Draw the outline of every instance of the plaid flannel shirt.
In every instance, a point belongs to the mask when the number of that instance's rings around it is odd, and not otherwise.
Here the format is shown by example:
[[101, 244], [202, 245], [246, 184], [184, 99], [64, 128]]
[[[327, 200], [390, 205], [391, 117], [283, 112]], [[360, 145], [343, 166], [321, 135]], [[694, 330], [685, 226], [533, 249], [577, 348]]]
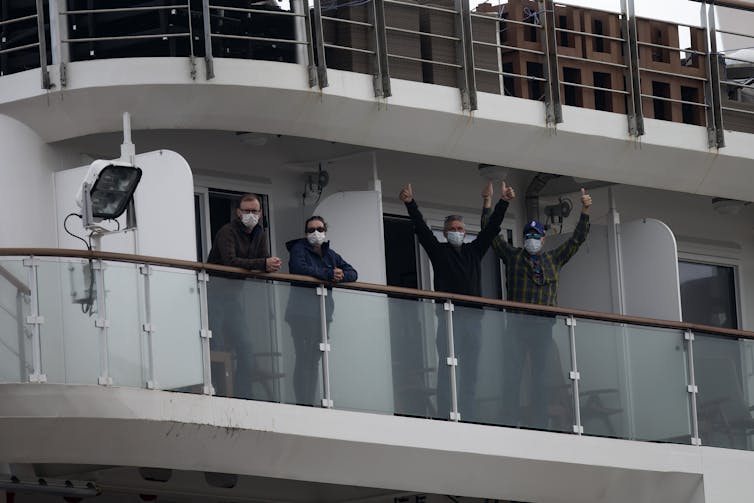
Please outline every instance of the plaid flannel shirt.
[[[496, 236], [492, 244], [493, 248], [504, 263], [506, 268], [506, 287], [508, 300], [556, 307], [559, 275], [560, 270], [578, 250], [581, 245], [586, 239], [590, 224], [588, 215], [581, 214], [580, 219], [572, 235], [567, 241], [556, 248], [538, 255], [538, 260], [532, 260], [531, 255], [522, 248], [514, 247], [507, 243], [501, 235]], [[490, 210], [484, 207], [482, 215], [482, 226], [487, 220]], [[536, 261], [540, 267], [540, 271], [536, 271]]]

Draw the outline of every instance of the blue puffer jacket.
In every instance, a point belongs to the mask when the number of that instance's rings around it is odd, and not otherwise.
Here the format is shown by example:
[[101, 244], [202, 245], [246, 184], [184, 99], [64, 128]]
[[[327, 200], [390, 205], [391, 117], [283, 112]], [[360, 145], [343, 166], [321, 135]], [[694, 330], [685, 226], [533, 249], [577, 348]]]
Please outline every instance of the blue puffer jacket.
[[[322, 245], [322, 256], [315, 252], [313, 248], [305, 238], [288, 241], [285, 245], [289, 251], [289, 273], [310, 276], [325, 281], [332, 281], [335, 267], [343, 270], [344, 276], [343, 282], [352, 282], [357, 280], [358, 276], [357, 271], [338, 254], [329, 247], [329, 241]], [[318, 298], [311, 285], [293, 284], [290, 292], [286, 309], [285, 318], [290, 322], [307, 323], [314, 327], [318, 327], [320, 306]], [[334, 299], [332, 293], [325, 296], [326, 320], [331, 322], [334, 309]]]

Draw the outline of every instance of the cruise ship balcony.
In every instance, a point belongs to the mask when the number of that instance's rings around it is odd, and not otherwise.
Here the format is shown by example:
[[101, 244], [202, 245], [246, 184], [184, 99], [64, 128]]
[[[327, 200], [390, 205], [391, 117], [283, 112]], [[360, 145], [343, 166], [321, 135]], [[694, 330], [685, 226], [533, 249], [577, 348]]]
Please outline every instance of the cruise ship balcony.
[[[653, 0], [576, 1], [520, 0], [475, 5], [466, 0], [404, 0], [243, 2], [235, 0], [5, 0], [0, 4], [0, 500], [17, 503], [73, 501], [132, 502], [458, 502], [595, 503], [650, 502], [737, 503], [754, 497], [754, 169], [751, 38], [753, 15], [746, 0], [684, 1], [667, 13]], [[397, 192], [411, 182], [427, 223], [439, 239], [447, 213], [464, 216], [469, 239], [481, 231], [479, 189], [492, 180], [498, 198], [501, 179], [519, 191], [502, 222], [501, 239], [520, 247], [522, 225], [534, 218], [545, 221], [550, 246], [568, 238], [578, 219], [581, 187], [593, 196], [590, 237], [561, 273], [558, 308], [506, 301], [504, 264], [490, 251], [482, 261], [482, 297], [436, 292], [430, 260], [421, 248]], [[123, 111], [131, 114], [119, 160], [140, 166], [144, 175], [126, 215], [91, 232], [81, 224], [74, 196], [94, 159], [116, 159]], [[282, 272], [267, 274], [205, 263], [214, 237], [245, 192], [259, 195], [271, 254], [283, 258]], [[359, 282], [334, 284], [287, 273], [286, 246], [313, 213], [327, 218], [332, 246], [359, 270]]]

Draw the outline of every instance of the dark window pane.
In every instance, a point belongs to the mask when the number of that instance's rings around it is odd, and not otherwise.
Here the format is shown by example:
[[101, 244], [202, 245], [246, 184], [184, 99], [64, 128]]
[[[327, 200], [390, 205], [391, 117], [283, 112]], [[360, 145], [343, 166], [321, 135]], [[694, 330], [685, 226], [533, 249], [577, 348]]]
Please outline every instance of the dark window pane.
[[727, 328], [738, 328], [735, 288], [734, 271], [733, 267], [721, 266], [683, 261], [679, 261], [679, 271], [683, 321]]

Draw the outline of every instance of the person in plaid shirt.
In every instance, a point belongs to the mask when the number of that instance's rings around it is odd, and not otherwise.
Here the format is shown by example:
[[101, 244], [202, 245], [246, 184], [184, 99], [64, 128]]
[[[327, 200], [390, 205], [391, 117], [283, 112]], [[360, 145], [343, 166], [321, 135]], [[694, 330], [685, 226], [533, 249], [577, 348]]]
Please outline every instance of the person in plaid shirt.
[[[571, 237], [564, 243], [552, 250], [542, 251], [546, 239], [544, 226], [536, 220], [528, 221], [523, 230], [524, 247], [520, 248], [509, 245], [500, 234], [493, 241], [492, 247], [505, 265], [507, 300], [550, 306], [556, 306], [560, 270], [573, 256], [586, 239], [589, 229], [589, 211], [593, 200], [582, 187], [581, 192], [582, 209], [579, 221]], [[531, 416], [525, 425], [540, 428], [547, 428], [548, 391], [545, 381], [545, 368], [548, 354], [552, 349], [552, 330], [554, 318], [538, 317], [528, 317], [524, 324], [527, 331], [507, 334], [504, 340], [503, 370], [504, 380], [503, 403], [503, 419], [506, 425], [518, 426], [521, 419], [520, 393], [523, 364], [528, 354], [532, 371], [530, 395], [531, 405]], [[483, 203], [482, 225], [486, 222], [490, 211], [492, 193], [483, 193]]]

